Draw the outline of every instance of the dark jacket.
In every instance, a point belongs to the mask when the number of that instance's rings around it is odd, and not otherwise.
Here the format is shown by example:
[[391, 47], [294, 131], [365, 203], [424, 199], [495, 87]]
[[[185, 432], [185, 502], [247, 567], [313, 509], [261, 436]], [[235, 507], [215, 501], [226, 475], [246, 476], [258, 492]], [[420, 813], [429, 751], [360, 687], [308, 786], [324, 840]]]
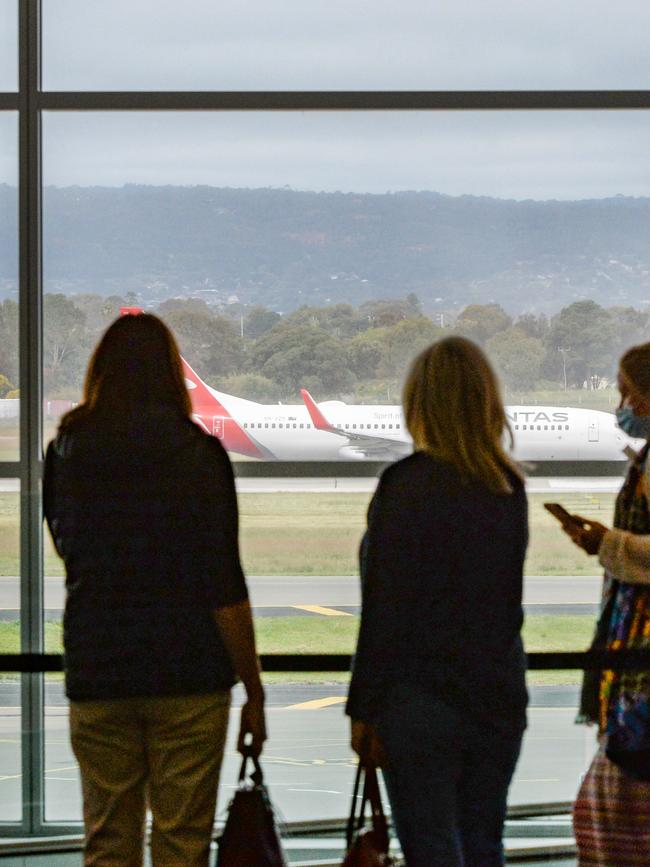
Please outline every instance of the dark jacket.
[[480, 723], [494, 726], [506, 732], [518, 732], [525, 727], [525, 659], [520, 633], [523, 620], [522, 601], [523, 565], [527, 544], [527, 504], [523, 483], [512, 475], [513, 494], [494, 494], [479, 482], [463, 483], [456, 469], [419, 451], [385, 470], [369, 510], [368, 529], [361, 548], [362, 619], [347, 707], [349, 716], [373, 723], [383, 703], [390, 700], [392, 685], [410, 685], [420, 691], [430, 691]]
[[212, 616], [212, 610], [248, 599], [238, 552], [238, 516], [231, 464], [221, 444], [171, 408], [147, 411], [123, 424], [87, 421], [56, 437], [47, 449], [44, 483], [45, 514], [57, 549], [65, 562], [67, 595], [64, 619], [64, 639], [67, 695], [74, 700], [199, 693], [230, 687], [235, 681], [234, 671]]

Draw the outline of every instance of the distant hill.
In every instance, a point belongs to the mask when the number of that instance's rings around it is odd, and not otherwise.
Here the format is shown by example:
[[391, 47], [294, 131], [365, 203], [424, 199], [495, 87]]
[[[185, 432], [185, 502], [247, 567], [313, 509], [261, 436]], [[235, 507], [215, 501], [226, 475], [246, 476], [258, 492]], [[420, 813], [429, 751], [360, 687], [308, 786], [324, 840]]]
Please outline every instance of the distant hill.
[[[128, 185], [121, 188], [91, 187], [46, 188], [44, 198], [46, 291], [121, 293], [140, 290], [148, 301], [203, 290], [207, 300], [225, 300], [234, 295], [244, 303], [259, 303], [284, 312], [302, 305], [346, 301], [356, 304], [372, 298], [399, 297], [415, 291], [427, 312], [454, 309], [475, 301], [500, 303], [511, 312], [552, 312], [583, 296], [604, 304], [638, 305], [650, 299], [650, 198], [619, 197], [571, 202], [516, 201], [467, 196], [453, 197], [430, 192], [404, 192], [381, 195], [301, 192], [288, 189], [250, 189]], [[16, 189], [0, 184], [0, 293], [6, 293], [16, 280]]]

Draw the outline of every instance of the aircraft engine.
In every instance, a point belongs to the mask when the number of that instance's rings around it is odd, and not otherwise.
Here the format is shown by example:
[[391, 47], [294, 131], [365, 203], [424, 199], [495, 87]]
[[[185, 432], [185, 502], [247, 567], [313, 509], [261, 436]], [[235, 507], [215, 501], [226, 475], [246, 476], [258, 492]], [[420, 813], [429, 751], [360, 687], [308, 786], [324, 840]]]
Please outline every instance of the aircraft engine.
[[338, 453], [341, 460], [353, 460], [362, 461], [366, 459], [362, 451], [350, 446], [345, 446], [340, 448]]

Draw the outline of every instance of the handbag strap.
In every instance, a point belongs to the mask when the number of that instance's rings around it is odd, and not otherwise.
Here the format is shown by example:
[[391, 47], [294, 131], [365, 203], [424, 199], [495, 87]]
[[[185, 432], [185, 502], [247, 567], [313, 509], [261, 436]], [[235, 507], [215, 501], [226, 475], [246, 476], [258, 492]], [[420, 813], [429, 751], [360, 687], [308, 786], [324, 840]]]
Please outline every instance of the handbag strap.
[[[350, 812], [346, 828], [346, 835], [347, 849], [351, 846], [355, 831], [358, 830], [359, 824], [355, 829], [357, 806], [357, 802], [360, 786], [362, 770], [362, 763], [358, 762], [353, 791]], [[359, 816], [361, 823], [363, 816], [363, 806]]]
[[[388, 826], [383, 808], [378, 782], [377, 769], [373, 766], [365, 766], [359, 761], [354, 785], [350, 815], [346, 829], [346, 838], [348, 849], [351, 845], [354, 837], [364, 826], [365, 820], [366, 805], [370, 804], [372, 826], [376, 839], [376, 844], [383, 852], [387, 853], [389, 848], [389, 839]], [[357, 806], [362, 772], [364, 776], [363, 783], [363, 792], [359, 811], [357, 816]]]
[[366, 803], [370, 804], [372, 825], [376, 838], [376, 843], [380, 849], [387, 853], [389, 848], [389, 839], [388, 826], [383, 807], [378, 781], [378, 774], [377, 770], [374, 766], [365, 769], [364, 789], [364, 793], [362, 801], [362, 821], [364, 820]]

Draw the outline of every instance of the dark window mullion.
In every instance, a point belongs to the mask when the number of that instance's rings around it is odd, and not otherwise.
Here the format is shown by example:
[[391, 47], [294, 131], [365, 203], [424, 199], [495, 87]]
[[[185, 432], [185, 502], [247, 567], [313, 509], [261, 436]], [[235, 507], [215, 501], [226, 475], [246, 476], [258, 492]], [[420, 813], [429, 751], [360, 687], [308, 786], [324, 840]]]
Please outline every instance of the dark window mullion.
[[557, 110], [621, 110], [650, 109], [650, 90], [578, 91], [236, 91], [185, 91], [47, 92], [38, 94], [38, 105], [42, 110], [99, 111], [189, 111], [311, 111], [388, 111]]
[[[41, 43], [40, 38], [41, 0], [20, 0], [19, 15], [19, 335], [21, 407], [20, 418], [20, 454], [21, 622], [21, 652], [43, 652], [41, 475], [42, 471], [41, 396], [41, 239], [42, 225], [41, 202], [41, 120], [37, 97], [40, 86]], [[43, 674], [23, 674], [21, 680], [23, 830], [29, 834], [41, 833], [44, 817]]]

